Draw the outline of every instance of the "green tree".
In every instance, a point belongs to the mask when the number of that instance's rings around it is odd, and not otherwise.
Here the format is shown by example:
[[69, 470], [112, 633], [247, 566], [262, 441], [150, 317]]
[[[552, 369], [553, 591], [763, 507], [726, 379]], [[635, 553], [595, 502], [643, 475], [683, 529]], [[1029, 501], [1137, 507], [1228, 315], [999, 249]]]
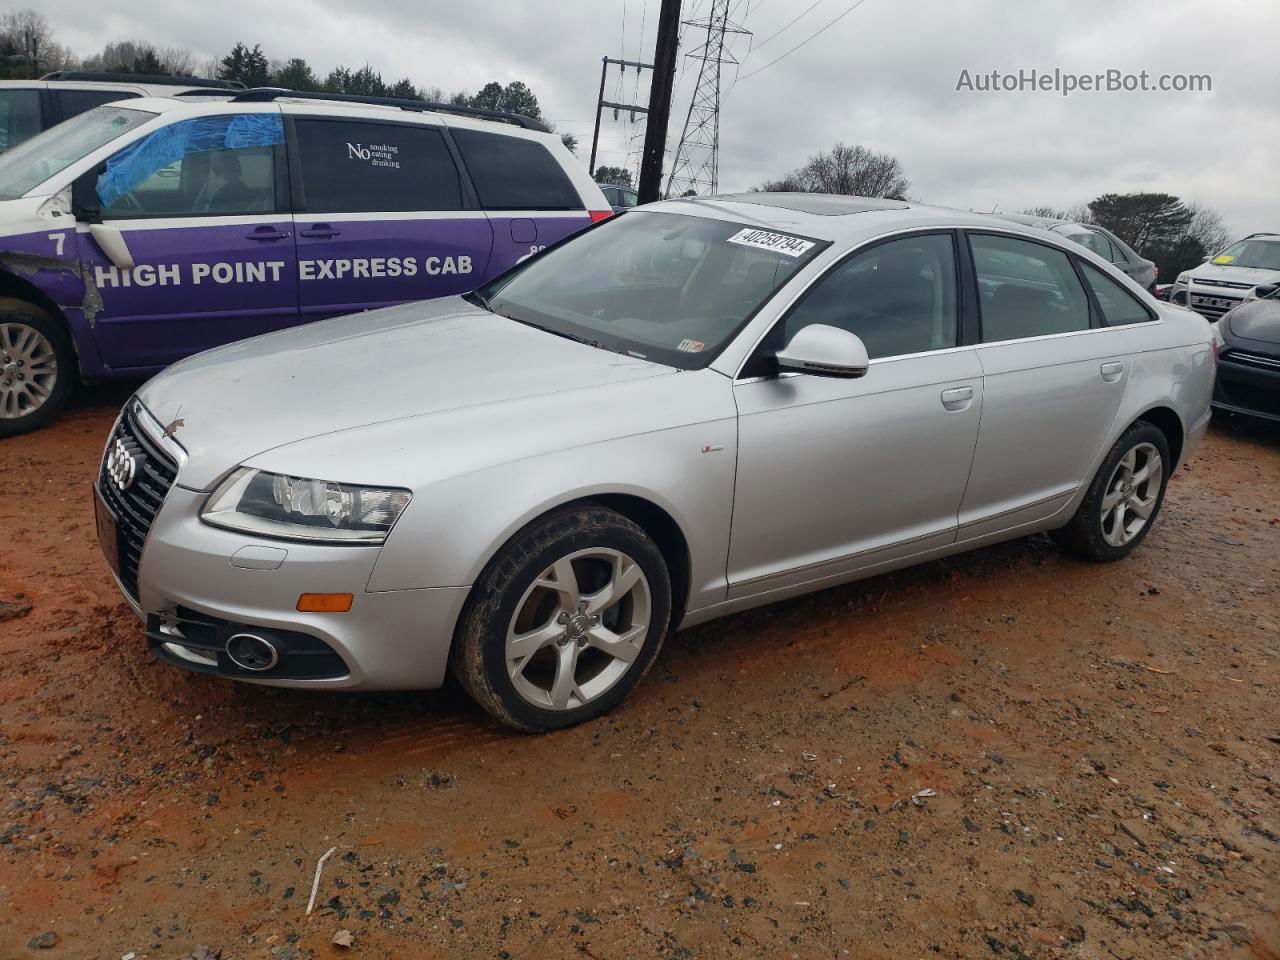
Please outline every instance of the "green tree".
[[560, 138], [562, 143], [570, 153], [576, 154], [578, 144], [578, 140], [577, 136], [571, 133], [561, 133]]
[[290, 59], [274, 73], [270, 80], [271, 85], [299, 91], [316, 91], [321, 88], [321, 84], [309, 65], [304, 59], [295, 57]]
[[388, 92], [387, 86], [383, 81], [380, 74], [374, 70], [369, 64], [352, 73], [348, 89], [343, 92], [364, 96], [385, 96]]
[[238, 41], [229, 54], [220, 61], [218, 69], [219, 78], [243, 83], [248, 87], [259, 87], [268, 85], [271, 71], [267, 58], [262, 51], [260, 44], [256, 44], [251, 48]]
[[1150, 192], [1136, 192], [1125, 194], [1105, 193], [1089, 203], [1089, 209], [1096, 223], [1110, 230], [1139, 252], [1150, 246], [1168, 247], [1174, 245], [1186, 232], [1195, 214], [1178, 197], [1170, 194]]
[[388, 95], [393, 97], [409, 99], [424, 99], [421, 92], [413, 82], [407, 78], [403, 78], [399, 80], [388, 89]]
[[620, 186], [631, 187], [633, 183], [631, 170], [622, 167], [602, 165], [597, 168], [594, 174], [594, 178], [597, 182], [613, 184]]
[[147, 48], [143, 50], [133, 61], [131, 72], [143, 75], [162, 76], [167, 74], [167, 70], [154, 49]]
[[351, 84], [352, 72], [344, 66], [339, 66], [330, 71], [323, 84], [323, 91], [334, 93], [344, 93], [348, 91]]
[[540, 120], [542, 119], [542, 112], [536, 96], [527, 85], [519, 81], [514, 81], [504, 87], [499, 83], [491, 81], [473, 96], [467, 97], [464, 93], [454, 97], [455, 102], [461, 99], [462, 104], [477, 108], [512, 113]]

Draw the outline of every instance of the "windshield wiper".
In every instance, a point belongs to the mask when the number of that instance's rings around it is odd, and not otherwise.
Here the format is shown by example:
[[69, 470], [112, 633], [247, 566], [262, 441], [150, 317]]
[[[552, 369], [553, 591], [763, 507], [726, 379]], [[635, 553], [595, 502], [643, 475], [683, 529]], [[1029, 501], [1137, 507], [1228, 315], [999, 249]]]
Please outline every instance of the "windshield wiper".
[[474, 290], [462, 295], [462, 298], [468, 302], [480, 307], [491, 313], [495, 313], [486, 297], [478, 290]]

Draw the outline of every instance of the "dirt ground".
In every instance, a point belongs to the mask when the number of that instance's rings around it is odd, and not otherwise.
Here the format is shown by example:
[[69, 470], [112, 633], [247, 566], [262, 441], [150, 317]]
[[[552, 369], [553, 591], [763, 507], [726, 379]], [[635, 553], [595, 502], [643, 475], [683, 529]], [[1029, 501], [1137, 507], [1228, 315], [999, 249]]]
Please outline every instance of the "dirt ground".
[[[0, 958], [145, 958], [564, 958], [1059, 958], [1280, 958], [1280, 430], [1216, 424], [1195, 460], [1172, 480], [1160, 525], [1131, 559], [1103, 567], [1067, 560], [1044, 538], [1028, 539], [729, 618], [672, 637], [647, 681], [611, 716], [559, 734], [529, 738], [500, 730], [455, 690], [415, 695], [337, 695], [260, 689], [178, 671], [150, 659], [141, 628], [120, 599], [94, 544], [90, 488], [105, 433], [127, 390], [97, 391], [50, 431], [0, 442]], [[305, 915], [318, 860], [329, 848], [312, 915]], [[330, 943], [344, 929], [353, 946]]]

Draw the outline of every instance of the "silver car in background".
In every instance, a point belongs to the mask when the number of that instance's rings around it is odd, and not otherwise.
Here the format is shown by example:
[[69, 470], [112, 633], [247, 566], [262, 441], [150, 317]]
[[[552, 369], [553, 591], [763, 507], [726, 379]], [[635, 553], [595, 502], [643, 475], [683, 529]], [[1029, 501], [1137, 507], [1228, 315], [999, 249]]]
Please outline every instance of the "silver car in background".
[[1155, 262], [1143, 257], [1111, 231], [1099, 225], [1019, 214], [1000, 214], [1002, 218], [1029, 226], [1039, 227], [1069, 239], [1094, 252], [1128, 275], [1144, 290], [1154, 292], [1158, 274]]
[[1207, 426], [1215, 366], [1211, 328], [1199, 315], [1157, 302], [1110, 264], [1073, 242], [991, 217], [883, 200], [763, 193], [661, 202], [608, 220], [540, 253], [472, 294], [344, 317], [230, 345], [174, 364], [129, 401], [109, 440], [95, 490], [100, 541], [158, 656], [176, 666], [259, 683], [329, 689], [434, 688], [451, 668], [484, 709], [518, 729], [544, 731], [609, 710], [643, 677], [668, 631], [792, 596], [1042, 530], [1093, 561], [1123, 558], [1152, 529], [1170, 473], [1191, 454]]

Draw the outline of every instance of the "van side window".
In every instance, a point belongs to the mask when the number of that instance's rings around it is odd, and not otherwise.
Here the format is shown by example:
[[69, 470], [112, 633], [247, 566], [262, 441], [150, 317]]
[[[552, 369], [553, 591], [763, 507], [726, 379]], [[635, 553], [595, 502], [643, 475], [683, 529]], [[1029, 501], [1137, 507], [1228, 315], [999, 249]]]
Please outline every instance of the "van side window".
[[96, 179], [95, 188], [103, 219], [129, 219], [149, 217], [241, 215], [277, 211], [275, 153], [283, 145], [283, 125], [278, 112], [200, 117], [171, 124], [136, 141], [109, 158]]
[[105, 104], [138, 97], [136, 93], [124, 91], [72, 90], [54, 90], [53, 94], [61, 113], [61, 119], [65, 120], [91, 109]]
[[1112, 326], [1144, 322], [1154, 319], [1144, 306], [1128, 291], [1115, 281], [1087, 262], [1081, 261], [1084, 275], [1098, 302], [1108, 326]]
[[39, 92], [35, 90], [23, 89], [0, 90], [0, 152], [10, 149], [42, 131], [43, 126]]
[[300, 213], [353, 213], [458, 210], [463, 206], [459, 173], [439, 129], [420, 125], [295, 118], [302, 199]]
[[979, 291], [983, 342], [998, 342], [1089, 329], [1090, 323], [1088, 299], [1066, 253], [1043, 244], [1000, 235], [969, 234]]
[[460, 150], [483, 207], [492, 210], [584, 210], [584, 202], [553, 156], [541, 143], [520, 137], [454, 128], [451, 133]]

